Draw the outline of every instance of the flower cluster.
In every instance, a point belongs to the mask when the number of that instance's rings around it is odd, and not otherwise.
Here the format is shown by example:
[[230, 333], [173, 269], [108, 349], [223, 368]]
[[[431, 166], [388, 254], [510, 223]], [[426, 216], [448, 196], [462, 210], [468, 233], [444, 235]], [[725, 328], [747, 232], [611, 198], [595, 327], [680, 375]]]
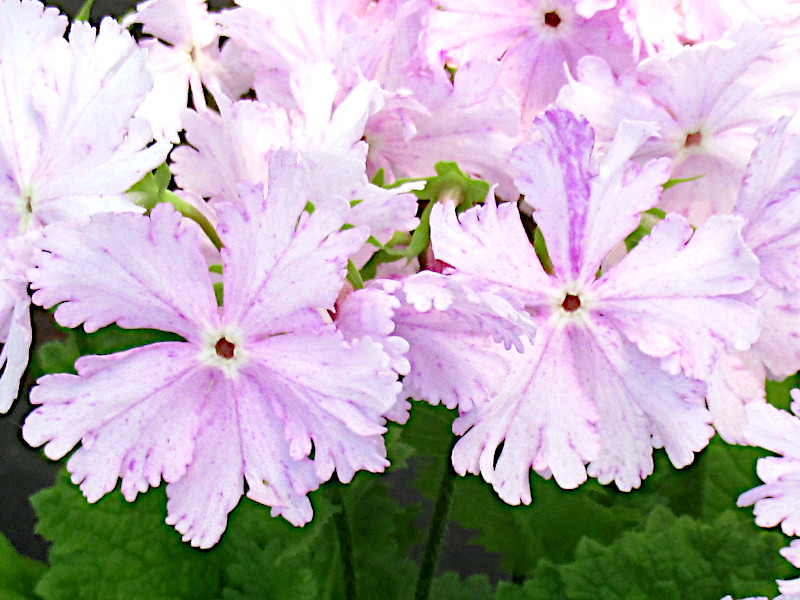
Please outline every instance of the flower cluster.
[[[226, 528], [228, 514], [245, 494], [297, 526], [313, 518], [308, 494], [335, 475], [346, 483], [358, 472], [386, 469], [385, 421], [406, 422], [413, 398], [457, 410], [452, 466], [459, 474], [478, 474], [509, 504], [531, 503], [530, 471], [573, 489], [591, 477], [628, 492], [653, 472], [653, 448], [663, 448], [676, 468], [687, 466], [717, 431], [729, 443], [757, 445], [783, 455], [758, 465], [764, 485], [740, 497], [740, 504], [756, 504], [756, 522], [800, 537], [800, 420], [764, 402], [764, 378], [783, 378], [800, 370], [800, 137], [791, 118], [800, 106], [800, 81], [790, 70], [800, 51], [792, 37], [800, 17], [797, 2], [739, 3], [675, 1], [666, 6], [635, 0], [439, 1], [237, 0], [238, 7], [211, 14], [201, 0], [146, 0], [122, 24], [142, 27], [139, 42], [114, 20], [68, 27], [65, 17], [33, 0], [1, 0], [0, 10], [0, 230], [3, 247], [0, 410], [7, 411], [17, 392], [31, 342], [29, 302], [51, 309], [58, 324], [93, 331], [111, 324], [170, 332], [184, 339], [76, 361], [76, 374], [46, 374], [33, 390], [23, 438], [54, 460], [72, 452], [66, 466], [91, 503], [120, 485], [126, 500], [166, 481], [168, 521], [194, 546], [213, 547]], [[476, 203], [456, 184], [425, 194], [436, 163], [448, 161], [493, 187]], [[148, 204], [129, 188], [167, 160], [175, 187]], [[800, 593], [795, 581], [782, 583], [783, 594]], [[795, 543], [785, 555], [800, 567]]]

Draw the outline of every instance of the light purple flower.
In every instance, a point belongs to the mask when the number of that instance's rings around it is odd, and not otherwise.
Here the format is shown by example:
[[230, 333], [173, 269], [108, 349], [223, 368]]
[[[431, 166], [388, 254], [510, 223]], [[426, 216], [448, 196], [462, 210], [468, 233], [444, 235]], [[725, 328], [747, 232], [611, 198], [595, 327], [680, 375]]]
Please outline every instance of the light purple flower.
[[[499, 391], [509, 368], [506, 355], [522, 352], [525, 347], [525, 337], [532, 339], [535, 333], [533, 322], [514, 298], [504, 298], [502, 289], [494, 290], [479, 281], [444, 275], [431, 271], [424, 271], [398, 280], [375, 280], [367, 288], [353, 292], [343, 302], [337, 315], [337, 326], [345, 328], [347, 336], [356, 337], [367, 335], [382, 340], [402, 368], [404, 395], [436, 405], [441, 403], [450, 408], [471, 409], [474, 404], [486, 401]], [[382, 336], [374, 331], [376, 322], [385, 323]]]
[[749, 23], [720, 41], [684, 48], [672, 55], [662, 54], [643, 61], [632, 71], [617, 78], [611, 68], [599, 57], [587, 57], [579, 62], [569, 83], [559, 94], [557, 105], [586, 117], [595, 129], [602, 150], [610, 143], [621, 121], [627, 119], [653, 122], [658, 128], [658, 135], [651, 138], [634, 154], [634, 159], [643, 162], [656, 157], [668, 157], [673, 161], [672, 178], [703, 177], [671, 187], [662, 195], [661, 208], [683, 214], [694, 224], [700, 224], [713, 214], [731, 214], [750, 155], [755, 147], [755, 130], [795, 110], [800, 97], [800, 87], [789, 73], [791, 62], [782, 57], [785, 35]]
[[554, 101], [560, 87], [566, 83], [565, 63], [571, 70], [579, 58], [586, 55], [602, 55], [619, 74], [635, 65], [631, 41], [624, 31], [616, 8], [595, 13], [588, 19], [577, 14], [574, 0], [499, 0], [489, 3], [478, 0], [442, 0], [431, 11], [423, 42], [430, 60], [439, 64], [451, 62], [460, 67], [471, 60], [499, 60], [502, 66], [500, 82], [520, 98], [523, 118], [528, 124], [533, 116]]
[[603, 483], [615, 482], [622, 491], [636, 487], [652, 470], [652, 448], [663, 446], [675, 466], [686, 466], [713, 434], [704, 400], [705, 386], [697, 380], [708, 377], [723, 349], [745, 349], [758, 337], [758, 314], [735, 297], [753, 286], [759, 265], [740, 238], [740, 219], [718, 216], [696, 231], [680, 216], [670, 214], [634, 250], [597, 279], [597, 272], [607, 254], [638, 225], [641, 212], [657, 204], [661, 184], [668, 178], [669, 163], [662, 158], [640, 167], [628, 160], [653, 130], [640, 123], [624, 123], [602, 163], [593, 161], [594, 138], [588, 124], [565, 111], [552, 111], [537, 120], [539, 142], [522, 145], [515, 153], [516, 167], [526, 175], [516, 180], [545, 238], [554, 273], [544, 271], [523, 229], [514, 203], [496, 205], [490, 196], [485, 205], [455, 216], [452, 209], [434, 208], [431, 217], [433, 252], [460, 273], [480, 277], [517, 295], [539, 327], [532, 345], [515, 363], [502, 394], [458, 417], [453, 430], [462, 437], [454, 448], [453, 463], [458, 472], [480, 473], [507, 503], [530, 503], [529, 470], [554, 477], [561, 487], [577, 487], [589, 474]]
[[41, 227], [53, 222], [82, 219], [101, 211], [140, 211], [126, 196], [124, 192], [147, 172], [164, 161], [170, 145], [163, 141], [147, 147], [152, 138], [147, 122], [131, 118], [153, 83], [145, 67], [145, 53], [139, 50], [132, 38], [111, 19], [103, 20], [98, 33], [86, 23], [73, 23], [68, 41], [62, 38], [68, 21], [54, 9], [30, 0], [10, 0], [0, 3], [0, 185], [0, 244], [4, 251], [4, 261], [0, 268], [0, 341], [4, 342], [0, 364], [5, 366], [0, 382], [0, 412], [6, 412], [17, 394], [19, 379], [27, 363], [31, 334], [29, 317], [26, 272], [30, 265], [30, 246]]
[[498, 83], [499, 65], [476, 61], [457, 70], [452, 83], [444, 71], [418, 68], [403, 78], [403, 87], [393, 94], [387, 94], [386, 106], [371, 116], [366, 125], [364, 137], [369, 145], [368, 164], [370, 174], [382, 168], [393, 178], [433, 176], [437, 161], [454, 161], [466, 172], [499, 184], [501, 195], [508, 198], [518, 196], [508, 164], [510, 154], [519, 131], [520, 109], [518, 100]]
[[209, 84], [214, 91], [219, 91], [221, 82], [229, 78], [224, 72], [227, 65], [220, 65], [219, 28], [214, 19], [208, 12], [205, 0], [147, 0], [138, 5], [136, 11], [124, 19], [123, 25], [141, 24], [143, 32], [154, 37], [140, 41], [140, 46], [148, 50], [147, 65], [154, 78], [154, 85], [136, 115], [147, 119], [159, 137], [168, 137], [174, 144], [179, 142], [178, 132], [182, 130], [181, 113], [187, 108], [187, 98], [190, 91], [194, 108], [206, 109], [203, 84]]
[[754, 505], [755, 523], [761, 527], [769, 528], [780, 525], [784, 533], [790, 536], [800, 536], [800, 421], [797, 416], [800, 411], [800, 390], [792, 390], [792, 414], [778, 409], [765, 402], [751, 402], [745, 407], [748, 423], [744, 429], [746, 443], [769, 450], [781, 456], [760, 458], [757, 464], [757, 474], [764, 484], [746, 492], [739, 496], [737, 503], [739, 507]]
[[[310, 193], [315, 204], [333, 196], [340, 196], [355, 204], [350, 224], [368, 226], [373, 237], [381, 243], [388, 243], [395, 231], [409, 231], [417, 225], [417, 203], [408, 186], [387, 190], [369, 183], [366, 173], [367, 146], [362, 140], [367, 119], [383, 105], [380, 90], [374, 82], [361, 82], [336, 104], [335, 100], [340, 88], [329, 63], [302, 65], [292, 75], [290, 81], [297, 108], [290, 110], [258, 101], [244, 100], [232, 103], [220, 98], [220, 115], [209, 111], [187, 111], [184, 116], [187, 140], [192, 145], [176, 148], [171, 155], [176, 182], [182, 188], [219, 202], [235, 198], [237, 185], [242, 181], [253, 183], [266, 182], [269, 173], [268, 164], [271, 156], [280, 147], [291, 148], [299, 153], [308, 169]], [[360, 267], [375, 250], [375, 246], [368, 243], [354, 260]]]
[[56, 460], [81, 443], [66, 465], [90, 502], [113, 490], [119, 477], [127, 500], [163, 480], [167, 482], [167, 519], [193, 546], [214, 546], [225, 529], [228, 512], [234, 508], [247, 487], [247, 497], [272, 507], [272, 513], [300, 526], [313, 517], [307, 494], [335, 473], [347, 483], [358, 470], [382, 471], [387, 465], [382, 415], [392, 407], [401, 386], [381, 345], [366, 338], [348, 343], [325, 316], [339, 293], [349, 255], [359, 248], [368, 233], [362, 227], [341, 231], [351, 207], [343, 200], [327, 202], [309, 215], [305, 172], [292, 153], [280, 152], [272, 158], [266, 199], [259, 187], [242, 191], [240, 202], [218, 207], [223, 266], [224, 304], [218, 308], [196, 227], [166, 205], [157, 205], [149, 218], [137, 215], [102, 215], [85, 224], [54, 227], [47, 231], [31, 277], [35, 302], [47, 307], [58, 304], [54, 318], [63, 325], [91, 331], [114, 322], [123, 327], [161, 329], [179, 334], [187, 341], [158, 343], [111, 355], [82, 357], [75, 365], [79, 375], [58, 374], [42, 377], [31, 394], [31, 401], [42, 406], [29, 415], [22, 430], [26, 441]]

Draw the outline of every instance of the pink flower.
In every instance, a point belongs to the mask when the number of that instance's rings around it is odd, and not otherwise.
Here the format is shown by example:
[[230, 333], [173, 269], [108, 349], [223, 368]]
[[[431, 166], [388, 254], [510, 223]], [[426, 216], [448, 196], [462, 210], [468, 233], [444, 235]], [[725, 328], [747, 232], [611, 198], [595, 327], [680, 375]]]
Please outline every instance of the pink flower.
[[208, 83], [215, 92], [229, 76], [225, 73], [227, 65], [220, 65], [219, 29], [213, 17], [208, 12], [205, 0], [147, 0], [138, 5], [136, 11], [124, 20], [125, 27], [140, 22], [143, 32], [154, 37], [140, 41], [140, 46], [148, 50], [147, 66], [154, 78], [154, 86], [136, 114], [147, 119], [159, 137], [168, 137], [174, 144], [179, 142], [178, 132], [182, 130], [181, 113], [187, 108], [187, 95], [190, 90], [194, 108], [206, 108], [203, 85]]
[[165, 159], [170, 145], [163, 141], [147, 147], [152, 138], [147, 122], [131, 118], [153, 83], [145, 68], [145, 52], [140, 52], [132, 38], [111, 19], [102, 21], [99, 33], [85, 23], [72, 24], [68, 41], [62, 38], [68, 21], [54, 9], [30, 0], [10, 0], [0, 3], [0, 120], [0, 243], [5, 261], [0, 266], [0, 339], [3, 343], [0, 366], [5, 366], [0, 379], [0, 412], [7, 411], [17, 394], [20, 376], [26, 367], [31, 337], [26, 273], [31, 261], [30, 248], [41, 227], [53, 222], [83, 219], [99, 211], [140, 211], [124, 194], [128, 188]]
[[530, 503], [529, 469], [554, 478], [563, 487], [576, 487], [590, 475], [604, 483], [615, 482], [622, 491], [636, 487], [652, 470], [652, 448], [663, 446], [675, 466], [686, 466], [713, 434], [704, 400], [705, 387], [699, 380], [709, 376], [721, 351], [748, 348], [758, 335], [758, 314], [735, 297], [751, 288], [757, 275], [758, 263], [740, 239], [740, 219], [717, 216], [695, 232], [681, 216], [669, 215], [635, 249], [598, 278], [597, 273], [606, 255], [638, 225], [641, 212], [657, 204], [661, 184], [668, 178], [669, 163], [662, 158], [640, 167], [628, 160], [653, 131], [640, 123], [624, 123], [602, 163], [591, 159], [595, 141], [588, 124], [565, 111], [551, 111], [536, 121], [540, 141], [520, 146], [514, 153], [517, 169], [526, 174], [516, 181], [544, 236], [553, 266], [552, 274], [544, 271], [525, 233], [514, 204], [496, 205], [490, 196], [486, 204], [456, 216], [452, 209], [434, 208], [430, 219], [435, 255], [463, 274], [479, 277], [516, 295], [538, 326], [536, 338], [514, 365], [502, 394], [461, 414], [453, 428], [461, 437], [454, 450], [453, 463], [458, 472], [480, 473], [507, 503]]
[[434, 174], [436, 162], [453, 160], [466, 172], [500, 184], [500, 192], [505, 198], [518, 196], [508, 164], [519, 128], [520, 118], [519, 101], [498, 83], [499, 65], [476, 61], [462, 67], [455, 75], [452, 84], [443, 70], [417, 69], [403, 79], [403, 88], [387, 98], [386, 106], [368, 119], [364, 136], [369, 145], [368, 164], [370, 174], [383, 167], [391, 177], [426, 177]]
[[431, 61], [440, 64], [450, 61], [460, 66], [471, 60], [499, 60], [502, 66], [500, 82], [520, 98], [524, 122], [529, 123], [533, 116], [554, 101], [560, 87], [566, 83], [565, 63], [571, 70], [581, 56], [600, 54], [612, 65], [617, 74], [635, 66], [632, 44], [623, 30], [616, 8], [595, 13], [588, 19], [577, 14], [574, 0], [500, 0], [490, 3], [474, 0], [443, 0], [431, 11], [423, 42]]
[[780, 117], [794, 111], [800, 98], [796, 79], [787, 72], [790, 63], [779, 56], [786, 36], [750, 23], [720, 41], [684, 48], [672, 55], [662, 54], [641, 62], [635, 70], [616, 79], [611, 68], [598, 57], [588, 57], [579, 61], [574, 78], [559, 93], [557, 105], [587, 118], [596, 130], [600, 147], [605, 148], [614, 136], [620, 122], [625, 119], [653, 122], [659, 132], [640, 147], [633, 159], [643, 162], [656, 157], [669, 157], [673, 162], [671, 178], [703, 177], [672, 187], [664, 193], [661, 203], [662, 209], [681, 213], [694, 224], [700, 224], [714, 214], [729, 214], [734, 206], [748, 161], [755, 146], [754, 134], [759, 127], [771, 124]]
[[[395, 231], [408, 231], [417, 226], [417, 203], [408, 186], [387, 190], [369, 183], [366, 173], [367, 146], [362, 140], [367, 119], [383, 105], [379, 89], [374, 82], [361, 82], [336, 104], [335, 98], [340, 89], [330, 64], [318, 63], [299, 66], [291, 76], [290, 83], [297, 108], [290, 110], [258, 101], [244, 100], [232, 103], [220, 98], [220, 115], [209, 111], [186, 111], [184, 116], [187, 140], [193, 146], [181, 146], [172, 152], [172, 169], [179, 187], [216, 201], [228, 201], [235, 197], [238, 184], [243, 181], [254, 183], [266, 182], [269, 174], [268, 164], [271, 156], [279, 147], [287, 147], [299, 152], [303, 162], [308, 168], [310, 193], [315, 205], [333, 196], [340, 196], [355, 204], [350, 224], [369, 226], [371, 235], [382, 243], [388, 243]], [[375, 252], [375, 246], [367, 243], [355, 260], [360, 266]]]
[[199, 230], [166, 205], [157, 205], [149, 218], [137, 215], [102, 215], [85, 224], [54, 227], [46, 232], [32, 277], [35, 302], [48, 307], [58, 304], [56, 321], [71, 328], [82, 323], [89, 332], [114, 322], [123, 327], [160, 329], [182, 335], [186, 341], [158, 343], [111, 355], [82, 357], [75, 365], [79, 375], [57, 374], [41, 378], [30, 399], [42, 406], [29, 415], [22, 430], [26, 441], [56, 460], [81, 443], [66, 465], [90, 503], [112, 490], [121, 477], [123, 495], [129, 500], [162, 480], [167, 481], [167, 520], [193, 545], [206, 548], [215, 544], [225, 529], [227, 516], [247, 488], [247, 497], [272, 507], [272, 512], [299, 526], [313, 518], [307, 494], [335, 472], [347, 483], [358, 470], [382, 471], [387, 465], [382, 415], [394, 404], [400, 385], [380, 344], [367, 338], [348, 343], [323, 315], [333, 307], [344, 277], [348, 256], [359, 248], [368, 233], [362, 227], [341, 231], [351, 209], [345, 200], [327, 202], [308, 215], [306, 174], [291, 153], [278, 152], [271, 161], [267, 196], [258, 187], [242, 191], [240, 202], [219, 207], [224, 289], [223, 308], [218, 307], [198, 238]]

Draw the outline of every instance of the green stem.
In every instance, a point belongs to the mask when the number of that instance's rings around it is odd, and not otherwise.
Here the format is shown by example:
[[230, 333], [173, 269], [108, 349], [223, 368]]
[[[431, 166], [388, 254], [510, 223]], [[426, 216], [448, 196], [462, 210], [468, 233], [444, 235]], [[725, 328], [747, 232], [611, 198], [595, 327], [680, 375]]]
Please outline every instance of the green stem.
[[341, 487], [338, 482], [333, 481], [328, 484], [331, 500], [337, 510], [334, 519], [337, 531], [340, 553], [342, 562], [344, 586], [344, 596], [345, 600], [357, 600], [355, 572], [353, 562], [353, 550], [348, 517], [341, 493]]
[[451, 466], [448, 452], [448, 457], [445, 461], [445, 468], [440, 485], [438, 495], [434, 509], [422, 559], [415, 594], [415, 600], [427, 600], [429, 594], [438, 558], [439, 551], [452, 499], [452, 494], [455, 478], [455, 474]]

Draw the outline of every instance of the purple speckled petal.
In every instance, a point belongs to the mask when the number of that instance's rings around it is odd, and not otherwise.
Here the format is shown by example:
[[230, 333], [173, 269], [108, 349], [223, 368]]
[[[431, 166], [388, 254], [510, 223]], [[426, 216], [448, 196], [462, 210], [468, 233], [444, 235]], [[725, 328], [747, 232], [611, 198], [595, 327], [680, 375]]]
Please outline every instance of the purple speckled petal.
[[227, 525], [227, 515], [238, 503], [244, 492], [242, 444], [237, 419], [236, 404], [230, 381], [218, 374], [209, 381], [209, 395], [199, 414], [199, 425], [195, 441], [195, 449], [189, 466], [183, 477], [167, 485], [167, 514], [166, 523], [172, 525], [183, 535], [182, 540], [196, 547], [209, 548], [218, 542]]
[[404, 395], [436, 405], [442, 403], [449, 408], [458, 407], [462, 410], [469, 410], [474, 404], [490, 400], [501, 388], [510, 368], [509, 354], [518, 354], [516, 350], [506, 350], [485, 333], [474, 329], [471, 325], [446, 311], [430, 310], [422, 313], [408, 304], [395, 313], [396, 334], [409, 343], [408, 357], [410, 370], [403, 380]]
[[307, 493], [318, 488], [320, 481], [315, 474], [313, 462], [307, 457], [291, 458], [282, 420], [275, 412], [271, 400], [275, 390], [262, 387], [259, 378], [245, 374], [234, 384], [243, 462], [243, 473], [248, 485], [247, 497], [271, 507], [272, 516], [280, 515], [296, 526], [301, 526], [311, 520], [313, 512]]
[[703, 378], [709, 375], [718, 354], [724, 349], [747, 350], [758, 337], [761, 319], [757, 311], [735, 296], [752, 288], [758, 274], [758, 262], [744, 244], [739, 233], [741, 221], [735, 217], [715, 216], [694, 232], [685, 219], [677, 215], [669, 215], [621, 261], [600, 279], [594, 290], [598, 299], [591, 309], [598, 321], [620, 331], [646, 354], [664, 359], [664, 366], [675, 374], [682, 368], [689, 376]]
[[316, 201], [308, 195], [306, 170], [298, 164], [296, 154], [288, 151], [278, 151], [270, 160], [269, 186], [265, 197], [260, 187], [243, 191], [240, 203], [221, 205], [218, 211], [220, 222], [219, 232], [225, 246], [222, 251], [225, 277], [224, 300], [226, 322], [235, 322], [252, 338], [296, 329], [302, 321], [318, 326], [321, 322], [317, 309], [332, 309], [344, 279], [349, 256], [360, 248], [369, 234], [365, 228], [340, 229], [348, 220], [350, 208], [346, 201], [335, 198], [328, 199], [310, 215], [305, 212], [306, 203]]
[[28, 365], [28, 360], [32, 338], [30, 310], [30, 300], [25, 290], [19, 290], [13, 296], [7, 292], [2, 293], [4, 297], [0, 306], [0, 330], [3, 334], [3, 345], [0, 354], [0, 366], [2, 370], [0, 377], [0, 414], [8, 411], [19, 392], [20, 381]]
[[[408, 359], [409, 341], [395, 334], [395, 313], [402, 303], [386, 289], [382, 285], [390, 289], [399, 285], [392, 281], [378, 281], [368, 287], [351, 293], [337, 303], [335, 318], [336, 327], [348, 342], [365, 337], [382, 344], [384, 351], [390, 356], [390, 367], [400, 375], [408, 375], [411, 367]], [[399, 423], [405, 423], [408, 419], [411, 405], [403, 394], [398, 396], [395, 403], [384, 415], [389, 420]]]
[[800, 136], [786, 134], [786, 128], [789, 122], [787, 118], [774, 125], [758, 132], [759, 143], [752, 155], [736, 206], [735, 212], [745, 218], [747, 222], [743, 230], [743, 236], [746, 242], [760, 260], [761, 275], [774, 285], [793, 290], [800, 289], [800, 198]]
[[491, 190], [483, 206], [477, 206], [456, 216], [455, 209], [452, 203], [434, 205], [430, 216], [431, 239], [435, 257], [463, 273], [479, 276], [491, 282], [519, 289], [530, 303], [543, 302], [553, 284], [544, 270], [523, 228], [517, 207], [514, 203], [496, 203]]
[[617, 333], [601, 327], [593, 327], [589, 330], [576, 328], [572, 341], [573, 352], [580, 365], [578, 372], [582, 387], [595, 405], [599, 414], [597, 426], [601, 441], [601, 455], [588, 466], [588, 473], [604, 484], [614, 482], [621, 491], [629, 491], [653, 471], [652, 448], [663, 446], [673, 464], [680, 468], [692, 462], [694, 455], [706, 446], [714, 431], [710, 424], [711, 416], [704, 406], [704, 385], [680, 375], [671, 375], [662, 370], [658, 360], [642, 354], [636, 347]]
[[795, 536], [800, 534], [800, 444], [800, 421], [796, 416], [800, 409], [797, 390], [792, 390], [793, 403], [791, 407], [794, 415], [776, 408], [764, 402], [751, 402], [745, 407], [748, 422], [744, 429], [745, 438], [749, 444], [765, 448], [783, 456], [760, 458], [757, 464], [757, 474], [764, 484], [742, 494], [737, 501], [737, 506], [748, 506], [754, 504], [755, 521], [759, 526], [769, 528], [780, 524], [785, 534]]
[[707, 379], [708, 387], [706, 398], [707, 405], [713, 416], [713, 424], [722, 439], [728, 443], [746, 445], [743, 429], [747, 421], [745, 410], [747, 403], [765, 398], [765, 370], [751, 350], [751, 352], [735, 354], [724, 353], [720, 355], [711, 376]]
[[291, 138], [288, 114], [271, 106], [253, 101], [241, 101], [230, 104], [221, 99], [220, 107], [221, 115], [208, 111], [184, 111], [183, 123], [189, 145], [178, 146], [171, 154], [172, 168], [176, 181], [181, 188], [212, 199], [231, 202], [237, 199], [237, 184], [242, 181], [257, 183], [266, 181], [269, 173], [269, 157], [280, 145], [288, 143]]
[[388, 174], [398, 178], [413, 177], [426, 177], [434, 174], [434, 165], [440, 161], [457, 162], [460, 168], [485, 180], [499, 183], [501, 195], [509, 199], [518, 197], [508, 165], [508, 158], [513, 147], [520, 123], [519, 104], [515, 97], [498, 83], [499, 64], [477, 61], [459, 67], [452, 84], [443, 71], [432, 73], [425, 69], [415, 69], [403, 82], [402, 89], [411, 90], [412, 96], [399, 91], [387, 100], [386, 107], [370, 118], [366, 126], [365, 137], [369, 144], [369, 168], [372, 173], [382, 166]]
[[41, 140], [38, 131], [37, 116], [30, 101], [31, 82], [38, 75], [42, 58], [49, 52], [54, 44], [64, 43], [62, 37], [69, 20], [52, 7], [46, 9], [42, 3], [13, 1], [0, 3], [0, 145], [2, 149], [0, 153], [0, 198], [4, 209], [16, 209], [16, 202], [29, 181], [41, 152]]
[[[531, 494], [529, 479], [531, 468], [540, 473], [553, 476], [559, 485], [565, 488], [577, 488], [586, 478], [585, 463], [596, 458], [600, 449], [596, 428], [597, 410], [581, 389], [577, 376], [578, 366], [570, 348], [570, 336], [565, 329], [547, 325], [540, 328], [533, 345], [523, 354], [509, 354], [514, 363], [502, 390], [487, 402], [478, 404], [470, 411], [463, 413], [453, 424], [454, 433], [462, 436], [453, 450], [453, 467], [462, 475], [468, 472], [479, 474], [494, 487], [501, 499], [510, 504], [531, 503]], [[500, 444], [504, 444], [496, 461], [495, 455]]]
[[68, 468], [88, 499], [93, 502], [116, 487], [118, 478], [122, 478], [122, 492], [128, 500], [133, 500], [137, 493], [159, 484], [161, 480], [174, 481], [181, 477], [191, 460], [198, 423], [196, 406], [203, 403], [210, 377], [197, 369], [195, 346], [180, 342], [167, 342], [154, 344], [107, 356], [84, 356], [75, 363], [79, 375], [57, 374], [43, 376], [31, 393], [32, 404], [42, 405], [28, 416], [23, 427], [24, 440], [35, 447], [45, 444], [44, 453], [52, 459], [59, 459], [80, 442], [83, 446], [69, 459]]
[[332, 326], [315, 332], [275, 335], [247, 346], [246, 350], [250, 358], [244, 374], [259, 385], [271, 410], [283, 422], [290, 458], [300, 460], [314, 452], [313, 464], [319, 481], [326, 481], [335, 469], [341, 481], [348, 482], [357, 470], [364, 469], [379, 473], [388, 465], [382, 435], [385, 431], [382, 415], [392, 407], [401, 388], [397, 375], [389, 366], [390, 359], [379, 343], [366, 338], [348, 344]]
[[552, 110], [535, 120], [541, 140], [525, 144], [516, 149], [512, 161], [520, 176], [515, 182], [525, 197], [524, 202], [534, 209], [534, 218], [542, 230], [555, 273], [565, 280], [592, 280], [602, 261], [614, 246], [638, 226], [641, 212], [653, 207], [658, 201], [661, 185], [669, 178], [669, 162], [665, 160], [653, 161], [641, 167], [630, 162], [630, 158], [654, 131], [653, 125], [623, 121], [603, 161], [598, 164], [593, 160], [594, 134], [586, 121], [565, 110]]
[[34, 302], [48, 308], [60, 303], [55, 313], [56, 320], [63, 326], [74, 327], [82, 323], [87, 331], [94, 331], [113, 322], [124, 328], [149, 328], [178, 333], [188, 340], [199, 340], [199, 327], [217, 322], [217, 305], [208, 270], [199, 242], [200, 231], [196, 224], [185, 219], [168, 204], [159, 204], [148, 217], [132, 214], [104, 214], [95, 216], [90, 222], [80, 224], [66, 223], [50, 226], [45, 230], [30, 278]]
[[800, 290], [789, 291], [780, 289], [763, 280], [754, 288], [753, 295], [758, 296], [754, 306], [764, 315], [760, 336], [751, 349], [752, 353], [761, 361], [771, 374], [770, 379], [781, 380], [800, 370]]
[[136, 209], [123, 193], [165, 159], [171, 145], [164, 140], [148, 146], [152, 136], [148, 124], [131, 118], [152, 86], [152, 79], [146, 68], [146, 53], [138, 48], [131, 35], [112, 19], [102, 20], [98, 33], [86, 23], [76, 22], [71, 25], [68, 43], [50, 49], [40, 71], [30, 83], [30, 92], [38, 117], [38, 131], [19, 134], [41, 136], [41, 150], [30, 181], [33, 209], [44, 223], [69, 218], [83, 218], [95, 212], [111, 210]]

